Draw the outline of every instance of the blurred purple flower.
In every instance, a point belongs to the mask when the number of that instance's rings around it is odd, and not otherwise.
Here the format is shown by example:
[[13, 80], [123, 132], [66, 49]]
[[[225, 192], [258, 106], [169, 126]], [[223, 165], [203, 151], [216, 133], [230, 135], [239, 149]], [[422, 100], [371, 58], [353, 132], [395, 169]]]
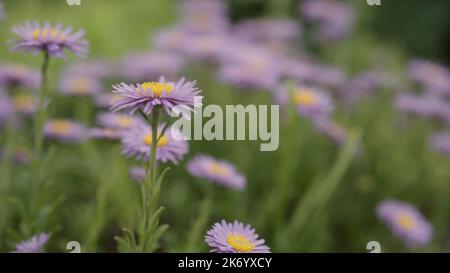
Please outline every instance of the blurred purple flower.
[[187, 169], [191, 175], [209, 180], [223, 186], [241, 190], [245, 187], [246, 183], [246, 178], [237, 172], [235, 166], [228, 162], [223, 160], [219, 160], [206, 155], [198, 155], [191, 160], [187, 165]]
[[431, 241], [433, 234], [433, 228], [430, 223], [426, 220], [420, 212], [410, 204], [394, 200], [387, 200], [380, 203], [377, 207], [376, 211], [378, 216], [389, 228], [393, 234], [403, 240], [408, 247], [411, 248], [426, 246]]
[[15, 95], [12, 98], [12, 105], [15, 112], [26, 116], [30, 116], [34, 114], [36, 112], [37, 108], [37, 100], [35, 94], [20, 93]]
[[430, 61], [422, 60], [417, 59], [410, 62], [408, 66], [409, 73], [412, 79], [416, 81], [422, 85], [428, 91], [449, 96], [450, 96], [450, 71], [448, 68], [436, 63]]
[[49, 234], [45, 233], [40, 233], [40, 234], [33, 236], [30, 240], [21, 242], [16, 245], [16, 250], [13, 252], [18, 253], [40, 253], [48, 240], [50, 236]]
[[90, 138], [97, 139], [116, 140], [120, 140], [123, 134], [123, 131], [118, 129], [110, 128], [93, 128], [88, 131], [88, 135]]
[[103, 87], [102, 82], [98, 78], [94, 77], [84, 74], [80, 74], [64, 73], [61, 78], [60, 85], [60, 90], [62, 94], [70, 96], [91, 96], [97, 94], [102, 91]]
[[[134, 156], [139, 160], [144, 160], [148, 161], [151, 153], [152, 135], [151, 127], [144, 123], [137, 123], [134, 127], [124, 132], [122, 139], [122, 152], [126, 157]], [[188, 151], [188, 144], [179, 131], [169, 128], [163, 136], [158, 136], [160, 138], [157, 144], [156, 160], [164, 162], [171, 161], [176, 165]], [[160, 134], [163, 126], [158, 127], [158, 134]]]
[[444, 154], [449, 157], [450, 157], [450, 133], [448, 132], [441, 132], [436, 134], [432, 137], [431, 142], [432, 146], [438, 151]]
[[222, 0], [210, 0], [206, 1], [202, 0], [181, 0], [180, 5], [181, 27], [186, 31], [198, 34], [206, 34], [227, 32], [229, 26], [228, 11], [227, 6]]
[[450, 124], [450, 104], [441, 98], [435, 95], [426, 95], [420, 96], [412, 94], [402, 94], [397, 97], [395, 101], [396, 107], [401, 111], [408, 113], [431, 118], [436, 118], [441, 120]]
[[329, 0], [307, 0], [300, 3], [300, 12], [308, 22], [317, 23], [318, 25], [318, 38], [323, 41], [338, 40], [348, 35], [351, 31], [354, 19], [354, 13], [351, 5], [343, 1]]
[[46, 52], [51, 56], [65, 59], [66, 57], [64, 50], [72, 51], [76, 56], [84, 56], [87, 52], [88, 42], [83, 39], [84, 33], [84, 29], [72, 34], [72, 27], [63, 28], [62, 24], [57, 24], [54, 26], [47, 22], [42, 25], [37, 22], [28, 22], [23, 25], [13, 27], [13, 32], [20, 38], [10, 41], [13, 45], [12, 50], [17, 51], [22, 51], [31, 52], [36, 55], [40, 52]]
[[3, 21], [6, 17], [6, 15], [3, 3], [1, 1], [0, 4], [0, 21]]
[[130, 129], [138, 123], [142, 123], [143, 121], [135, 117], [125, 114], [113, 113], [108, 112], [104, 113], [100, 113], [97, 117], [97, 121], [99, 125], [103, 127], [124, 130]]
[[328, 94], [322, 91], [317, 90], [316, 88], [312, 88], [304, 86], [299, 87], [293, 91], [289, 91], [286, 87], [281, 86], [276, 89], [274, 94], [276, 99], [280, 105], [286, 105], [291, 103], [295, 106], [297, 110], [300, 115], [314, 119], [325, 119], [329, 117], [330, 113], [334, 110], [334, 106], [332, 100]]
[[65, 119], [52, 119], [54, 120], [49, 120], [44, 124], [43, 133], [46, 138], [58, 140], [64, 142], [80, 142], [84, 140], [88, 137], [88, 132], [85, 127], [81, 124], [77, 122]]
[[15, 64], [5, 64], [0, 66], [0, 86], [8, 90], [9, 89], [17, 87], [22, 88], [37, 90], [40, 84], [40, 75], [38, 71], [31, 69], [25, 65]]
[[97, 93], [99, 94], [95, 94], [94, 98], [97, 106], [102, 108], [106, 108], [110, 109], [113, 105], [123, 99], [123, 98], [121, 95], [112, 93]]
[[267, 43], [273, 41], [277, 41], [282, 43], [286, 43], [291, 42], [301, 37], [303, 31], [300, 25], [295, 20], [285, 19], [249, 19], [251, 20], [246, 20], [239, 23], [234, 26], [233, 31], [234, 36], [238, 39], [250, 42], [261, 43]]
[[129, 171], [129, 174], [132, 179], [140, 182], [145, 181], [146, 176], [146, 172], [145, 168], [141, 167], [131, 167]]
[[186, 62], [180, 56], [173, 53], [163, 52], [158, 52], [154, 53], [139, 53], [131, 54], [125, 57], [122, 62], [121, 75], [129, 80], [136, 81], [157, 80], [162, 75], [166, 75], [169, 79], [173, 79], [183, 68]]
[[3, 127], [4, 123], [11, 117], [13, 110], [13, 108], [9, 99], [7, 95], [0, 88], [0, 128]]
[[328, 119], [319, 119], [314, 121], [314, 123], [317, 129], [326, 136], [338, 145], [342, 145], [346, 143], [347, 141], [348, 136], [347, 132], [345, 128], [332, 121]]
[[131, 85], [124, 83], [113, 85], [113, 92], [125, 97], [112, 106], [112, 111], [118, 111], [126, 108], [131, 114], [140, 109], [146, 114], [151, 114], [153, 107], [160, 105], [169, 114], [174, 113], [178, 115], [181, 113], [184, 117], [189, 118], [190, 113], [194, 107], [201, 105], [201, 96], [199, 96], [200, 91], [196, 86], [196, 81], [187, 81], [183, 78], [175, 82], [167, 82], [162, 76], [158, 82], [145, 82], [141, 84]]
[[211, 248], [211, 252], [224, 253], [270, 253], [270, 248], [266, 245], [264, 239], [260, 239], [258, 234], [256, 234], [254, 229], [249, 225], [245, 225], [241, 222], [235, 221], [232, 223], [227, 223], [224, 219], [219, 223], [215, 223], [211, 229], [206, 232], [205, 241]]

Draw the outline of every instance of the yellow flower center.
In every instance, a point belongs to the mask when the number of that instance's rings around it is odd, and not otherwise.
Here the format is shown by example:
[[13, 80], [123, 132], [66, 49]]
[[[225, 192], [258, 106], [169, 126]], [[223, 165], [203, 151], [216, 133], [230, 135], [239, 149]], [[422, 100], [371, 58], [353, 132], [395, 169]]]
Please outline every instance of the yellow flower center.
[[69, 134], [71, 130], [71, 124], [67, 122], [62, 120], [57, 120], [59, 121], [53, 121], [50, 126], [55, 133], [60, 134]]
[[403, 228], [407, 230], [411, 230], [415, 226], [415, 222], [414, 220], [409, 214], [405, 213], [402, 213], [398, 215], [396, 219], [398, 224]]
[[23, 95], [16, 95], [13, 99], [13, 103], [17, 109], [18, 108], [20, 110], [26, 110], [32, 108], [34, 105], [34, 97], [33, 97], [29, 95], [25, 95], [21, 94]]
[[254, 248], [254, 246], [245, 236], [241, 235], [237, 235], [231, 234], [227, 236], [227, 243], [235, 250], [239, 252], [249, 252], [253, 250]]
[[124, 116], [122, 116], [118, 118], [117, 123], [118, 123], [120, 127], [127, 128], [129, 128], [130, 127], [132, 123], [132, 119], [130, 117]]
[[209, 171], [214, 174], [222, 176], [228, 176], [229, 174], [229, 169], [222, 165], [222, 164], [214, 162], [212, 162], [209, 167]]
[[32, 37], [35, 41], [36, 40], [40, 38], [44, 39], [51, 38], [58, 38], [62, 40], [66, 39], [65, 38], [64, 34], [60, 32], [61, 31], [55, 28], [51, 28], [45, 27], [47, 28], [38, 28], [32, 31]]
[[[167, 137], [164, 134], [159, 140], [157, 143], [157, 147], [159, 147], [166, 146], [168, 143], [169, 142]], [[153, 141], [152, 139], [152, 135], [153, 134], [149, 133], [145, 135], [144, 140], [145, 144], [151, 146]]]
[[316, 96], [315, 95], [312, 91], [305, 89], [299, 89], [301, 90], [297, 90], [293, 95], [293, 99], [295, 103], [299, 105], [303, 105], [310, 106], [316, 104], [317, 100]]
[[173, 85], [169, 83], [149, 82], [145, 82], [141, 84], [142, 90], [143, 88], [145, 92], [146, 93], [141, 95], [146, 95], [150, 94], [148, 93], [149, 89], [155, 97], [160, 97], [161, 93], [164, 91], [167, 93], [169, 93], [173, 91], [174, 87]]
[[78, 94], [85, 94], [88, 92], [89, 84], [87, 79], [82, 77], [74, 79], [73, 84], [72, 82], [73, 90]]

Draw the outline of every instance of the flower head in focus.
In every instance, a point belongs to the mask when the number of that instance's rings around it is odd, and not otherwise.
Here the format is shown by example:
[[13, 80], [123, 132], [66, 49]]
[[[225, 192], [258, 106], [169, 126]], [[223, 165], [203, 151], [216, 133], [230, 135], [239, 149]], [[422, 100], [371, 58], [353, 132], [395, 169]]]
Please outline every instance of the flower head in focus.
[[254, 229], [249, 225], [245, 225], [241, 222], [235, 221], [232, 223], [227, 223], [224, 219], [219, 223], [215, 223], [211, 229], [207, 233], [205, 237], [206, 243], [212, 248], [210, 252], [227, 253], [270, 253], [270, 248], [265, 244], [265, 240], [259, 238], [258, 234], [256, 234]]

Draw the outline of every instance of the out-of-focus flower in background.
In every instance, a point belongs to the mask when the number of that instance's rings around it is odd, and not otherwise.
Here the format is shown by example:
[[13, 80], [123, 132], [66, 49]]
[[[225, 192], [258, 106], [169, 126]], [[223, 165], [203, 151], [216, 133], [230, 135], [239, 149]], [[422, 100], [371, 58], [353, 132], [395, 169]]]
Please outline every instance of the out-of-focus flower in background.
[[40, 76], [39, 72], [21, 64], [4, 64], [0, 66], [0, 87], [2, 87], [6, 90], [9, 90], [17, 88], [22, 88], [26, 89], [37, 90], [39, 86], [40, 82]]
[[432, 146], [438, 151], [443, 154], [450, 158], [450, 132], [446, 131], [448, 132], [439, 132], [432, 136], [431, 141]]
[[410, 204], [394, 200], [387, 200], [380, 203], [377, 207], [376, 211], [379, 218], [388, 226], [392, 233], [404, 241], [407, 246], [411, 248], [426, 246], [431, 241], [433, 234], [433, 228], [430, 223], [426, 220], [420, 212]]
[[409, 74], [411, 78], [422, 86], [426, 91], [440, 95], [450, 96], [450, 70], [442, 65], [426, 60], [417, 59], [409, 62], [408, 68]]
[[235, 221], [232, 223], [227, 223], [224, 219], [219, 223], [215, 223], [211, 229], [207, 231], [205, 238], [206, 243], [211, 247], [211, 252], [226, 253], [270, 253], [270, 248], [265, 243], [265, 239], [260, 239], [259, 236], [250, 225], [245, 225], [241, 222]]
[[43, 132], [45, 137], [49, 139], [57, 140], [63, 142], [80, 142], [86, 139], [88, 135], [88, 131], [81, 123], [74, 121], [66, 119], [54, 119], [52, 120], [48, 120], [44, 125]]
[[44, 245], [46, 244], [50, 237], [50, 235], [46, 233], [40, 233], [40, 234], [33, 236], [30, 240], [21, 242], [16, 245], [16, 250], [13, 252], [20, 253], [40, 253], [43, 249]]
[[103, 89], [103, 84], [98, 78], [90, 76], [86, 74], [82, 74], [64, 73], [61, 78], [59, 91], [60, 90], [62, 94], [69, 96], [92, 96], [102, 91]]
[[214, 158], [206, 155], [197, 155], [187, 164], [187, 169], [191, 175], [209, 180], [222, 186], [228, 187], [240, 190], [244, 188], [246, 184], [246, 180], [244, 176], [237, 172], [235, 166], [228, 161], [220, 160]]
[[[125, 156], [133, 156], [140, 160], [149, 160], [151, 151], [152, 137], [152, 131], [150, 126], [144, 123], [138, 123], [123, 134], [122, 141], [123, 146], [122, 151]], [[181, 160], [188, 151], [188, 144], [181, 134], [181, 133], [172, 128], [168, 128], [164, 135], [158, 135], [159, 141], [157, 142], [156, 159], [157, 161], [166, 162], [170, 161], [176, 165], [180, 159]], [[158, 134], [161, 134], [163, 126], [158, 127]]]

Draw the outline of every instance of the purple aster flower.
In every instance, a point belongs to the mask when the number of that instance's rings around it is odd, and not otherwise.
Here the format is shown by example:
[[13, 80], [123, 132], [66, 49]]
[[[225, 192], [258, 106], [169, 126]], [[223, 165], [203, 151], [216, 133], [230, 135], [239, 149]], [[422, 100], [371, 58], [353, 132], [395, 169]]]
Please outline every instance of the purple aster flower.
[[411, 94], [401, 94], [396, 98], [395, 103], [396, 107], [401, 111], [408, 113], [415, 114], [421, 116], [432, 118], [436, 118], [445, 122], [450, 122], [450, 104], [441, 98], [435, 95], [427, 95], [419, 96]]
[[418, 247], [427, 245], [431, 241], [433, 234], [433, 228], [431, 225], [416, 208], [409, 204], [394, 200], [387, 200], [380, 203], [377, 207], [376, 211], [379, 218], [388, 226], [392, 233], [404, 241], [406, 245], [410, 248]]
[[224, 219], [219, 223], [215, 223], [211, 229], [207, 233], [205, 237], [205, 242], [212, 248], [210, 252], [227, 253], [270, 253], [270, 248], [266, 245], [264, 239], [259, 239], [259, 235], [255, 233], [255, 230], [249, 225], [244, 226], [242, 222], [235, 221], [232, 223], [227, 223]]
[[158, 52], [156, 53], [137, 53], [126, 56], [122, 62], [121, 75], [129, 80], [138, 81], [144, 81], [150, 79], [158, 79], [161, 75], [165, 75], [170, 79], [174, 78], [183, 69], [185, 62], [183, 58], [176, 54], [167, 52]]
[[129, 174], [130, 176], [133, 180], [138, 181], [140, 182], [145, 181], [146, 177], [146, 172], [145, 168], [141, 167], [132, 167], [131, 169], [130, 167]]
[[190, 34], [186, 32], [178, 26], [176, 26], [169, 29], [166, 29], [159, 32], [152, 36], [152, 41], [158, 49], [166, 51], [167, 50], [177, 52], [182, 52], [184, 49], [187, 42], [191, 38]]
[[184, 30], [190, 32], [197, 34], [220, 33], [226, 32], [229, 27], [228, 12], [226, 4], [222, 1], [218, 0], [211, 0], [207, 1], [201, 0], [183, 0], [180, 4], [181, 25]]
[[11, 103], [8, 97], [4, 92], [0, 90], [0, 127], [2, 127], [5, 122], [11, 115], [13, 111], [13, 106], [12, 108]]
[[10, 89], [16, 87], [37, 90], [40, 84], [40, 76], [39, 72], [32, 69], [24, 65], [16, 64], [7, 64], [3, 65], [0, 65], [0, 87], [4, 87], [6, 89]]
[[88, 135], [90, 138], [97, 139], [116, 140], [120, 140], [123, 134], [123, 131], [118, 129], [110, 128], [93, 128], [88, 131]]
[[43, 132], [45, 137], [52, 139], [58, 140], [64, 142], [80, 142], [84, 140], [88, 135], [86, 128], [81, 124], [77, 122], [65, 119], [55, 119], [53, 120], [48, 120], [44, 125]]
[[22, 114], [26, 116], [30, 116], [34, 114], [36, 112], [37, 108], [37, 100], [35, 95], [31, 94], [23, 93], [19, 93], [21, 94], [14, 95], [12, 98], [12, 102], [13, 108], [16, 113]]
[[66, 59], [65, 50], [73, 52], [76, 56], [82, 56], [86, 54], [88, 45], [87, 41], [83, 39], [84, 34], [84, 30], [73, 33], [71, 27], [63, 28], [62, 24], [57, 24], [54, 26], [47, 22], [42, 25], [37, 22], [26, 22], [24, 25], [13, 27], [13, 31], [19, 38], [11, 41], [13, 45], [12, 50], [17, 51], [21, 51], [32, 52], [33, 54], [37, 54], [42, 51], [46, 51], [50, 56], [54, 56], [58, 58]]
[[60, 85], [60, 90], [62, 94], [70, 96], [89, 96], [94, 95], [98, 93], [103, 89], [103, 85], [99, 78], [93, 77], [86, 74], [80, 74], [64, 73], [61, 78]]
[[21, 242], [16, 245], [16, 250], [13, 252], [18, 253], [40, 253], [48, 240], [50, 236], [49, 234], [45, 233], [40, 233], [40, 234], [33, 236], [30, 240]]
[[434, 135], [431, 140], [431, 143], [436, 150], [444, 154], [449, 157], [450, 157], [450, 133], [448, 132], [441, 132]]
[[409, 63], [408, 68], [411, 78], [419, 83], [429, 91], [434, 93], [446, 95], [450, 96], [450, 70], [446, 67], [439, 64], [424, 60], [414, 60]]
[[146, 114], [150, 114], [154, 106], [160, 105], [168, 114], [174, 113], [178, 115], [181, 113], [184, 117], [189, 118], [190, 113], [193, 109], [201, 104], [201, 96], [197, 95], [201, 92], [195, 85], [196, 81], [187, 81], [183, 78], [175, 82], [166, 82], [163, 76], [161, 77], [158, 82], [145, 82], [140, 84], [132, 85], [123, 83], [114, 85], [114, 92], [126, 98], [124, 98], [112, 106], [113, 111], [128, 109], [131, 114], [138, 110], [140, 108]]
[[258, 43], [265, 43], [273, 41], [284, 42], [291, 42], [299, 38], [303, 31], [299, 24], [295, 20], [285, 19], [254, 19], [250, 20], [246, 20], [234, 26], [233, 34], [239, 39], [246, 41]]
[[100, 60], [91, 60], [89, 61], [85, 61], [73, 63], [68, 65], [64, 68], [63, 75], [85, 75], [94, 78], [103, 79], [108, 78], [114, 75], [115, 73], [111, 67], [113, 67], [111, 62]]
[[350, 79], [343, 84], [341, 88], [341, 93], [344, 100], [348, 103], [354, 103], [360, 100], [373, 94], [377, 90], [379, 89], [381, 85], [390, 83], [390, 79], [385, 74], [372, 71], [365, 71]]
[[113, 93], [99, 93], [94, 96], [95, 103], [98, 107], [110, 109], [113, 105], [123, 99], [123, 98], [121, 95]]
[[245, 187], [246, 183], [246, 178], [237, 172], [235, 166], [228, 162], [223, 160], [219, 160], [206, 155], [198, 155], [191, 160], [187, 165], [187, 169], [191, 175], [209, 180], [223, 186], [230, 187], [236, 189], [241, 190]]
[[277, 100], [281, 105], [285, 105], [291, 102], [294, 104], [297, 110], [300, 115], [314, 119], [323, 119], [327, 118], [334, 109], [333, 103], [329, 95], [326, 93], [310, 87], [302, 86], [291, 92], [289, 92], [284, 86], [280, 86], [275, 92], [275, 96]]
[[346, 36], [350, 33], [354, 19], [354, 14], [351, 5], [343, 1], [329, 0], [307, 0], [300, 3], [300, 12], [308, 22], [318, 22], [318, 38], [323, 41], [333, 40], [337, 40]]
[[126, 114], [112, 113], [106, 112], [108, 113], [102, 113], [97, 116], [97, 121], [100, 126], [109, 128], [113, 128], [123, 130], [127, 130], [131, 128], [137, 124], [138, 123], [143, 123], [143, 121], [139, 119], [132, 116]]
[[194, 60], [210, 60], [215, 62], [220, 61], [229, 50], [232, 46], [232, 42], [230, 42], [231, 37], [224, 35], [211, 34], [209, 35], [201, 35], [191, 36], [186, 39], [185, 44], [183, 48], [179, 50], [180, 53]]
[[[151, 151], [152, 137], [152, 131], [150, 126], [144, 123], [138, 123], [130, 129], [124, 132], [122, 139], [122, 144], [123, 146], [122, 151], [125, 156], [134, 156], [139, 160], [149, 160]], [[171, 161], [176, 164], [179, 162], [188, 151], [188, 146], [187, 142], [183, 137], [181, 133], [170, 127], [163, 136], [158, 136], [160, 138], [157, 144], [156, 160], [164, 162]], [[163, 126], [159, 126], [158, 130], [160, 135]]]
[[348, 135], [346, 129], [338, 124], [329, 120], [330, 119], [319, 119], [314, 121], [314, 123], [317, 129], [326, 136], [338, 145], [342, 145], [346, 143], [347, 141]]

